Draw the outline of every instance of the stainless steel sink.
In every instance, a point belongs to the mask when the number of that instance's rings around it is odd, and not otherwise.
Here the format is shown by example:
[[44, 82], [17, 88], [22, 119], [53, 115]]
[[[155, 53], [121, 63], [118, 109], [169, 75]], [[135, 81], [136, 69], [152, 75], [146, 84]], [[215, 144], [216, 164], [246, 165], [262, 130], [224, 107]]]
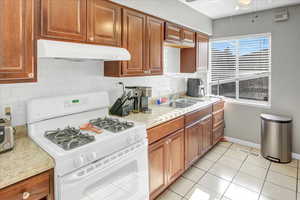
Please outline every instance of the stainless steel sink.
[[168, 103], [170, 104], [168, 106], [176, 108], [184, 108], [192, 106], [197, 103], [202, 102], [204, 101], [200, 99], [181, 98], [174, 100]]

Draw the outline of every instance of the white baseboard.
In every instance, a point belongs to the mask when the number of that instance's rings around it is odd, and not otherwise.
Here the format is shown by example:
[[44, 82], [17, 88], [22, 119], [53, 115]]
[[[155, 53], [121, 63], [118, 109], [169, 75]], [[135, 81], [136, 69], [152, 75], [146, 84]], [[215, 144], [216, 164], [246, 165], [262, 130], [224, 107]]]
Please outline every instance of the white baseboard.
[[[246, 146], [254, 148], [256, 148], [260, 149], [260, 144], [255, 143], [239, 139], [225, 136], [224, 138], [228, 141], [234, 143], [235, 143]], [[295, 159], [300, 160], [300, 154], [296, 153], [292, 153], [292, 158]]]

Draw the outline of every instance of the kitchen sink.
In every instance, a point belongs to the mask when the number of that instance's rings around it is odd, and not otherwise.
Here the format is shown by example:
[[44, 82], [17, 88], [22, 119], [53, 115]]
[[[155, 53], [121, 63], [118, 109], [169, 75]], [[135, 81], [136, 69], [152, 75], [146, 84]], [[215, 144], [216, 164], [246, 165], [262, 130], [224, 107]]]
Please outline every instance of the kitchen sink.
[[168, 106], [170, 107], [179, 108], [184, 108], [192, 106], [196, 104], [197, 103], [202, 102], [205, 100], [197, 99], [184, 98], [180, 98], [175, 100], [174, 100], [170, 102], [169, 102]]

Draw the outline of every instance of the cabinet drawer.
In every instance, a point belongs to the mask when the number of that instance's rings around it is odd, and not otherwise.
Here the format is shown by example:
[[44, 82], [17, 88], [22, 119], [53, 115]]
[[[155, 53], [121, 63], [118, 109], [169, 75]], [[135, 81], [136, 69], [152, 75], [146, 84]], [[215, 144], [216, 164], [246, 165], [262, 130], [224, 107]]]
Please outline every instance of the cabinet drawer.
[[200, 110], [195, 111], [191, 113], [188, 113], [185, 117], [185, 121], [186, 125], [192, 124], [192, 123], [197, 121], [206, 116], [212, 113], [212, 106], [210, 106], [205, 108], [204, 108]]
[[50, 192], [50, 172], [48, 171], [18, 183], [0, 190], [0, 199], [11, 200], [23, 199], [32, 200], [39, 200], [43, 198], [48, 197]]
[[165, 27], [165, 41], [169, 42], [180, 43], [181, 41], [181, 28], [178, 26], [177, 25], [166, 22]]
[[217, 112], [224, 109], [224, 101], [220, 101], [214, 104], [213, 105], [213, 112]]
[[150, 129], [148, 129], [148, 136], [149, 144], [151, 144], [156, 141], [178, 130], [183, 128], [184, 126], [184, 117], [180, 117], [162, 124]]
[[218, 142], [224, 135], [224, 123], [221, 123], [219, 126], [214, 129], [213, 130], [213, 140], [214, 144]]
[[224, 122], [224, 110], [220, 110], [222, 111], [218, 111], [218, 112], [213, 114], [213, 126], [214, 128], [218, 126]]

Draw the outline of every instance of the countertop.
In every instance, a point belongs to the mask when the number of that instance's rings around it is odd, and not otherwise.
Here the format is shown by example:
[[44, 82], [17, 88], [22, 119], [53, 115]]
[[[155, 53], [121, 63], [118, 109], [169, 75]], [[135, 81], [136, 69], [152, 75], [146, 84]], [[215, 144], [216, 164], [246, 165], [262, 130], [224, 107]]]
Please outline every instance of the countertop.
[[[197, 99], [204, 100], [192, 106], [185, 108], [178, 108], [170, 107], [167, 105], [149, 105], [153, 112], [149, 113], [133, 113], [123, 118], [130, 120], [131, 120], [145, 124], [147, 129], [151, 128], [158, 125], [183, 115], [190, 112], [194, 111], [198, 109], [204, 108], [208, 106], [221, 100], [220, 98], [194, 98], [192, 99]], [[185, 97], [188, 98], [190, 97]]]
[[[5, 153], [0, 154], [0, 189], [31, 177], [46, 171], [55, 167], [55, 163], [52, 158], [27, 136], [27, 131], [25, 127], [17, 127], [17, 130], [15, 142], [15, 146], [13, 150]], [[192, 106], [185, 108], [178, 108], [170, 107], [167, 105], [151, 105], [152, 113], [143, 113], [131, 114], [125, 117], [125, 119], [131, 120], [145, 124], [147, 129], [151, 128], [160, 124], [188, 113], [198, 109], [204, 108], [220, 100], [219, 98], [207, 98], [202, 101]]]
[[53, 168], [54, 168], [55, 164], [53, 159], [44, 151], [27, 136], [27, 132], [25, 127], [17, 127], [17, 129], [14, 150], [0, 154], [0, 189], [18, 182], [41, 173]]

